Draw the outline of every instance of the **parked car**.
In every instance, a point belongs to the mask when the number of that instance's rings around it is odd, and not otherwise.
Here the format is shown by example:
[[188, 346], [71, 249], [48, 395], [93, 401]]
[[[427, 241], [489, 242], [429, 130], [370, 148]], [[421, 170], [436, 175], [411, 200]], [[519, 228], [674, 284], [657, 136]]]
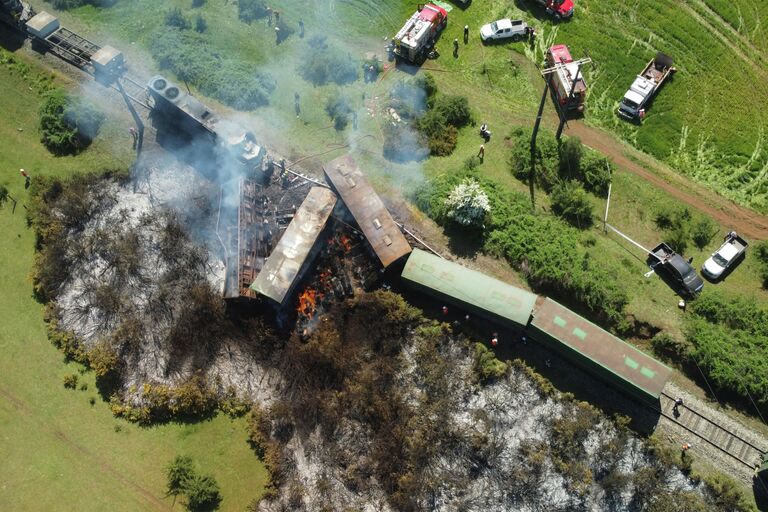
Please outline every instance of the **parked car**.
[[519, 41], [528, 36], [528, 25], [522, 20], [501, 19], [482, 26], [480, 30], [481, 39], [484, 41], [495, 40], [501, 40], [510, 38], [514, 41]]
[[686, 260], [665, 243], [661, 243], [654, 248], [648, 256], [647, 262], [652, 269], [668, 284], [674, 288], [677, 293], [686, 298], [693, 298], [703, 289], [704, 283], [691, 264], [691, 260]]
[[707, 277], [713, 280], [719, 279], [729, 268], [742, 258], [749, 243], [739, 236], [735, 231], [731, 231], [726, 236], [724, 242], [717, 251], [712, 254], [712, 256], [705, 261], [702, 267], [702, 273]]

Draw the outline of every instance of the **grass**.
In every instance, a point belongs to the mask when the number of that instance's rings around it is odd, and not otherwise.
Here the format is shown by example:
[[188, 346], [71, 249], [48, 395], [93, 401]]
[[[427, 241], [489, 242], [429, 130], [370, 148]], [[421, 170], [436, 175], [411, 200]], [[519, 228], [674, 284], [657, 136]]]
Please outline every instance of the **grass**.
[[0, 431], [1, 473], [6, 481], [0, 489], [0, 507], [4, 510], [170, 510], [173, 500], [165, 496], [164, 467], [178, 454], [191, 454], [203, 471], [212, 473], [222, 487], [222, 510], [241, 510], [262, 491], [266, 476], [264, 468], [247, 445], [244, 421], [220, 416], [208, 422], [184, 425], [172, 424], [146, 429], [115, 419], [106, 404], [97, 398], [93, 406], [89, 402], [90, 397], [98, 397], [92, 373], [79, 374], [79, 383], [88, 383], [87, 391], [64, 389], [63, 376], [81, 371], [77, 365], [64, 363], [61, 354], [47, 341], [41, 305], [32, 298], [29, 274], [34, 254], [34, 235], [25, 222], [24, 207], [27, 195], [17, 168], [24, 167], [34, 174], [63, 175], [130, 162], [129, 143], [114, 143], [114, 139], [128, 141], [122, 118], [108, 118], [101, 135], [89, 149], [76, 157], [54, 158], [40, 145], [36, 127], [39, 96], [27, 86], [29, 82], [9, 67], [0, 65], [0, 110], [14, 121], [0, 124], [2, 183], [19, 202], [14, 214], [10, 201], [0, 211], [0, 310], [4, 313], [0, 328]]

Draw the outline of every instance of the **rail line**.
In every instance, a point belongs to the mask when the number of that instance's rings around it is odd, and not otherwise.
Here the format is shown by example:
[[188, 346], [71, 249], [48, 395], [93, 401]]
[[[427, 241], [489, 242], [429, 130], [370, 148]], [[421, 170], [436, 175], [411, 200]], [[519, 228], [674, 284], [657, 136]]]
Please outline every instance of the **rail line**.
[[678, 407], [678, 414], [675, 414], [675, 398], [662, 391], [661, 396], [661, 410], [655, 409], [663, 416], [690, 433], [734, 459], [751, 468], [757, 467], [766, 451], [688, 406], [683, 404]]

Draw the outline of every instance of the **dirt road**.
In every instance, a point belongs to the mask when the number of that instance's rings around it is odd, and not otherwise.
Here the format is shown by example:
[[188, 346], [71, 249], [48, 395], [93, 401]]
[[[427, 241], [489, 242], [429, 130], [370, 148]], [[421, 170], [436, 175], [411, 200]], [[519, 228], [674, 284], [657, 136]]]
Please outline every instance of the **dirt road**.
[[651, 157], [633, 148], [602, 130], [588, 126], [579, 121], [571, 121], [565, 131], [567, 135], [579, 137], [584, 144], [612, 158], [618, 167], [643, 178], [651, 185], [660, 189], [694, 209], [714, 218], [717, 222], [726, 227], [732, 228], [752, 239], [768, 239], [768, 218], [733, 202], [676, 173]]

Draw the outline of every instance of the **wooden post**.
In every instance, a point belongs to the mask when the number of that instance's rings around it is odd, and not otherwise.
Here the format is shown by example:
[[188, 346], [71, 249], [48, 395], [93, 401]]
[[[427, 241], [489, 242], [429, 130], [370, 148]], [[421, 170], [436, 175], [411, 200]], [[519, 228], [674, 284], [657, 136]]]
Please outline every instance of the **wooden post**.
[[529, 187], [532, 209], [533, 213], [535, 213], [535, 186], [534, 184], [536, 175], [535, 171], [536, 155], [536, 142], [544, 107], [549, 89], [549, 81], [547, 77], [545, 77], [545, 87], [542, 96], [533, 130], [531, 138], [531, 152], [529, 178]]

